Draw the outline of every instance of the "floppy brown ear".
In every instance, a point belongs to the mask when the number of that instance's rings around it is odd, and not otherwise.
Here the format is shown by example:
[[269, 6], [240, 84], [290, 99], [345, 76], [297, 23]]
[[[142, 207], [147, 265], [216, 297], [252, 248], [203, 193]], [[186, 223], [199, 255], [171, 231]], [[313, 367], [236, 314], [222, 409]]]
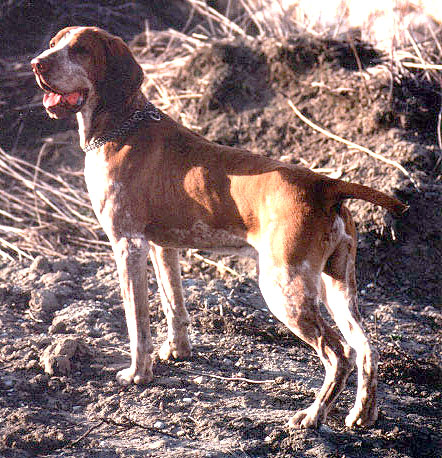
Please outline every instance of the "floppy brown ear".
[[105, 46], [105, 65], [104, 76], [98, 84], [98, 91], [100, 95], [101, 104], [107, 108], [120, 108], [134, 96], [141, 86], [144, 77], [143, 72], [140, 66], [136, 61], [132, 53], [126, 44], [118, 37], [110, 35], [106, 37]]

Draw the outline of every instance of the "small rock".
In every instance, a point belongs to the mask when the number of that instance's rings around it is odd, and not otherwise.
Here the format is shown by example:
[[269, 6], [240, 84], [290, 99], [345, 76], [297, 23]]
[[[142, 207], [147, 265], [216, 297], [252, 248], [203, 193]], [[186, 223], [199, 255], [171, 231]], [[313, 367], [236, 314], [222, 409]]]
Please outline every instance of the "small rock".
[[334, 432], [330, 427], [324, 424], [321, 424], [319, 427], [319, 432], [328, 435], [333, 434]]
[[49, 345], [40, 357], [40, 363], [46, 373], [50, 375], [68, 375], [71, 371], [71, 361], [78, 356], [83, 356], [90, 353], [89, 351], [84, 343], [78, 339], [70, 338], [64, 338]]
[[191, 398], [186, 397], [182, 399], [182, 402], [186, 404], [191, 404], [193, 403], [193, 399]]
[[44, 320], [48, 318], [48, 316], [60, 308], [60, 305], [55, 295], [52, 291], [48, 290], [35, 290], [31, 292], [31, 298], [29, 304], [30, 309], [32, 313], [36, 318]]
[[156, 421], [153, 426], [155, 428], [160, 429], [164, 429], [166, 426], [164, 422], [160, 421]]
[[28, 362], [25, 367], [27, 371], [28, 370], [34, 370], [39, 368], [39, 364], [37, 360], [33, 359]]
[[5, 388], [5, 389], [9, 389], [14, 386], [15, 382], [14, 379], [13, 379], [9, 377], [5, 377], [2, 381], [2, 383]]
[[194, 383], [202, 385], [202, 384], [206, 384], [208, 380], [208, 378], [204, 376], [199, 376], [193, 379]]
[[65, 320], [64, 322], [64, 317], [55, 317], [48, 331], [51, 334], [63, 334], [67, 333], [67, 328]]

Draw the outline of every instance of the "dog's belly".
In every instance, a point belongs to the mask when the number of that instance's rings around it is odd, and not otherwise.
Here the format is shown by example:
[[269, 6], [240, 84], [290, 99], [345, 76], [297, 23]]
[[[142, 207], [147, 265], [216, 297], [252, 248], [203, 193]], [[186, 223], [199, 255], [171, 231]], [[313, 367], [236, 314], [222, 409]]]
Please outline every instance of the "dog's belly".
[[213, 228], [202, 222], [198, 221], [189, 228], [171, 228], [167, 229], [149, 225], [146, 229], [146, 237], [153, 242], [164, 247], [201, 249], [224, 254], [233, 254], [250, 257], [256, 257], [257, 252], [247, 241], [245, 237], [238, 236], [232, 230], [217, 228]]

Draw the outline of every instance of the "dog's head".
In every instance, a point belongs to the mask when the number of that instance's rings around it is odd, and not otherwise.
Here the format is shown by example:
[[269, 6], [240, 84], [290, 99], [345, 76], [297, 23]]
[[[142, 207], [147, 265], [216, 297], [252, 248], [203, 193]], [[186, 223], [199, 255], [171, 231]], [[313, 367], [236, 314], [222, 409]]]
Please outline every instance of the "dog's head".
[[69, 27], [60, 31], [50, 42], [50, 47], [30, 62], [38, 84], [45, 92], [43, 104], [50, 117], [57, 118], [63, 118], [80, 111], [87, 107], [93, 109], [118, 110], [134, 96], [140, 88], [143, 78], [143, 73], [128, 47], [121, 39], [95, 27]]

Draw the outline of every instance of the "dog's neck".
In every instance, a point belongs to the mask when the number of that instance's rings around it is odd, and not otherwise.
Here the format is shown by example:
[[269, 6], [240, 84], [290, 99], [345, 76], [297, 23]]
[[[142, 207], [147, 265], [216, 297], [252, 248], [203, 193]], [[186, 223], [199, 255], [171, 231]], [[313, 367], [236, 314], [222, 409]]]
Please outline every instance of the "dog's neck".
[[80, 147], [83, 149], [95, 139], [100, 137], [120, 126], [132, 113], [143, 108], [148, 100], [140, 91], [123, 106], [110, 109], [100, 109], [98, 104], [88, 104], [76, 115], [77, 119], [79, 133]]
[[91, 131], [92, 117], [92, 113], [90, 109], [84, 109], [76, 114], [77, 119], [79, 136], [80, 146], [83, 150], [86, 146], [88, 140], [92, 138]]

